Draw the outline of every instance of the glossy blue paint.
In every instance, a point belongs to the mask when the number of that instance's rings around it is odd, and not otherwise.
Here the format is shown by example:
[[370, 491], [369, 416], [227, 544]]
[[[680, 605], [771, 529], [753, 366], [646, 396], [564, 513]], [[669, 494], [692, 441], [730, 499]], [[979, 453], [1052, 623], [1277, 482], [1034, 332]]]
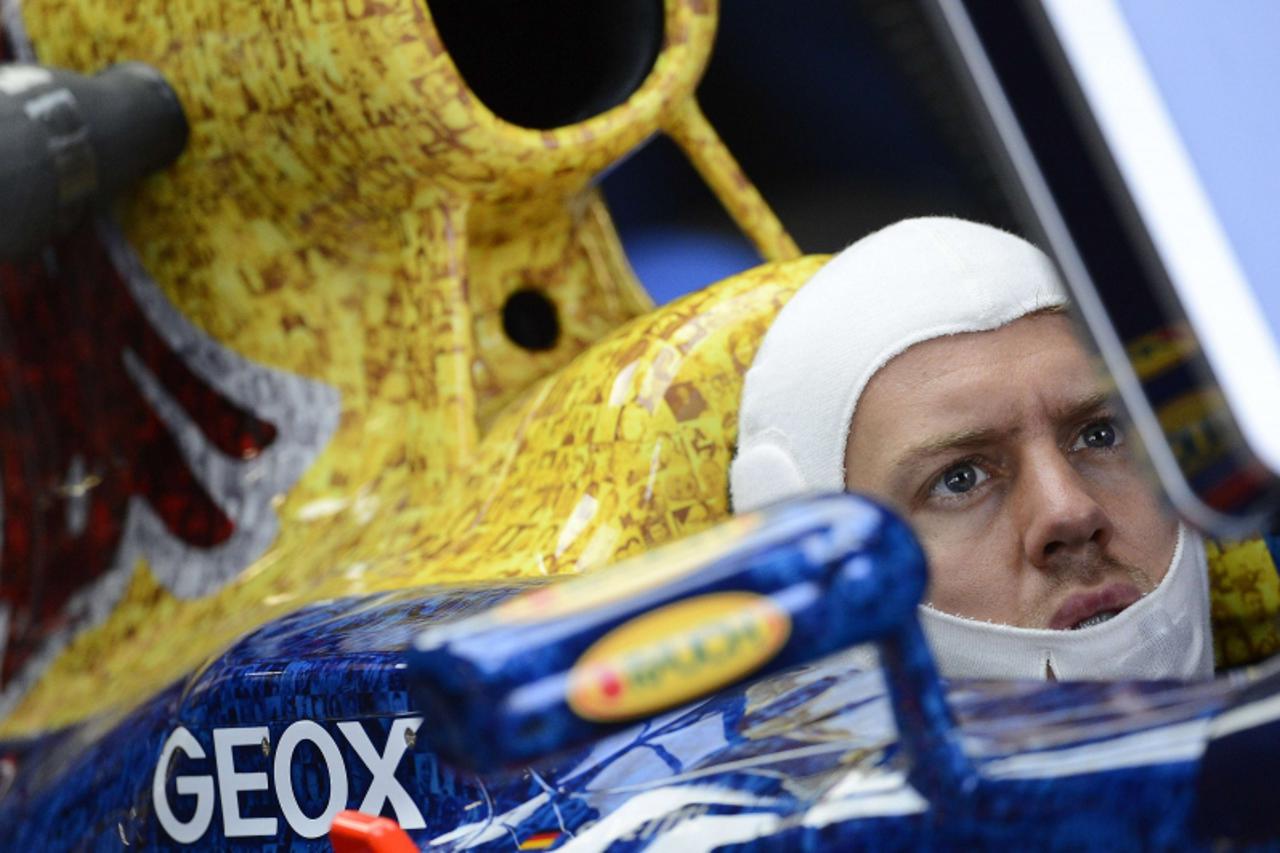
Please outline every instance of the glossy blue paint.
[[[506, 588], [434, 590], [335, 601], [307, 608], [258, 630], [204, 668], [118, 719], [99, 720], [26, 742], [0, 744], [0, 850], [179, 848], [159, 821], [152, 790], [161, 749], [180, 727], [189, 733], [205, 757], [178, 754], [158, 775], [175, 821], [192, 822], [200, 795], [178, 790], [178, 778], [208, 779], [210, 812], [195, 845], [212, 849], [328, 849], [326, 839], [305, 837], [281, 805], [283, 781], [304, 820], [325, 813], [334, 783], [347, 785], [346, 807], [357, 807], [385, 769], [372, 768], [356, 742], [395, 759], [391, 774], [407, 798], [397, 806], [382, 799], [375, 810], [409, 823], [415, 811], [426, 825], [409, 833], [423, 847], [513, 849], [535, 833], [560, 832], [556, 845], [573, 849], [643, 849], [658, 839], [682, 849], [1016, 848], [1206, 849], [1245, 823], [1196, 824], [1202, 803], [1221, 778], [1259, 779], [1245, 764], [1275, 733], [1277, 682], [1242, 678], [1200, 684], [963, 682], [939, 686], [926, 650], [910, 618], [881, 646], [885, 669], [864, 670], [860, 654], [841, 654], [786, 668], [518, 770], [479, 775], [459, 769], [404, 733], [416, 717], [402, 651], [425, 625], [475, 614], [519, 590]], [[218, 767], [214, 733], [262, 728], [263, 738], [230, 750], [235, 765]], [[302, 740], [290, 757], [281, 748], [285, 732], [309, 719], [334, 748], [329, 759], [313, 742]], [[244, 818], [275, 820], [268, 835], [227, 837], [227, 802]], [[1271, 847], [1275, 832], [1255, 821], [1245, 828]], [[1257, 806], [1247, 782], [1238, 807], [1227, 802], [1218, 811]], [[248, 783], [224, 803], [217, 782]], [[1215, 740], [1213, 727], [1222, 720], [1236, 727]]]
[[[587, 609], [566, 612], [556, 605], [518, 617], [483, 615], [422, 633], [409, 655], [410, 673], [420, 705], [435, 724], [426, 732], [429, 744], [450, 760], [483, 770], [524, 763], [625, 727], [625, 723], [586, 719], [570, 708], [571, 671], [591, 646], [615, 629], [655, 609], [720, 593], [751, 593], [768, 599], [790, 626], [785, 644], [764, 665], [761, 674], [774, 672], [895, 631], [915, 668], [928, 668], [916, 682], [937, 683], [922, 635], [908, 630], [926, 583], [925, 557], [908, 526], [876, 503], [850, 495], [834, 495], [759, 513], [759, 526], [739, 535], [714, 559], [621, 597], [612, 596]], [[560, 601], [590, 600], [604, 590], [631, 583], [638, 574], [677, 562], [700, 547], [697, 541], [684, 541], [580, 580], [568, 581], [557, 592]], [[650, 635], [647, 647], [632, 651], [651, 660], [671, 653], [671, 637]], [[691, 635], [677, 640], [687, 645], [697, 639]], [[662, 676], [678, 682], [685, 675]]]

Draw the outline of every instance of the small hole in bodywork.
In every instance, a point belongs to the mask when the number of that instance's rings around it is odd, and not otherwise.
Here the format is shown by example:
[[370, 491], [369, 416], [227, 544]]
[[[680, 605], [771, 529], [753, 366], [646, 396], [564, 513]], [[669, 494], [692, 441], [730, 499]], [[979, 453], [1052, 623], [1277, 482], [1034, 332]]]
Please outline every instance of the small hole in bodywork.
[[427, 0], [437, 30], [457, 68], [473, 93], [498, 117], [525, 128], [551, 129], [583, 121], [624, 102], [646, 79], [661, 51], [665, 21], [663, 0]]
[[502, 308], [503, 329], [509, 339], [522, 348], [532, 351], [543, 351], [553, 349], [559, 337], [560, 327], [557, 309], [552, 301], [541, 291], [533, 289], [522, 289], [512, 294]]

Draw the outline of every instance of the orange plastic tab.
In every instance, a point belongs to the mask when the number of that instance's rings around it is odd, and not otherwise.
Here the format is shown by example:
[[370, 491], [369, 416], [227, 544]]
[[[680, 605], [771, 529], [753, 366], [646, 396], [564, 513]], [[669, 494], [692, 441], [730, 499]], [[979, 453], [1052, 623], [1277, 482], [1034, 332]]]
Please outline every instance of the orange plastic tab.
[[382, 817], [377, 817], [353, 810], [343, 810], [335, 816], [330, 832], [330, 839], [335, 853], [418, 853], [419, 848], [394, 820]]

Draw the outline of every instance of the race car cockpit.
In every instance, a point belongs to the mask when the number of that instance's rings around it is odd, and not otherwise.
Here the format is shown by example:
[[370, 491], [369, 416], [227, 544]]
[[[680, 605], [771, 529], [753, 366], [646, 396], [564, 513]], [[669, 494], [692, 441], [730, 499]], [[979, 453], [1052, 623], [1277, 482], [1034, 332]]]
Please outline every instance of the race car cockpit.
[[[1280, 578], [1272, 552], [1280, 459], [1275, 247], [1270, 237], [1275, 126], [1264, 95], [1280, 18], [1263, 4], [1170, 9], [1137, 0], [1030, 0], [1009, 5], [949, 0], [725, 6], [723, 23], [763, 16], [735, 67], [711, 58], [722, 11], [715, 0], [508, 3], [473, 0], [0, 0], [0, 849], [614, 849], [1084, 848], [1199, 849], [1280, 839], [1280, 797], [1267, 774], [1280, 744]], [[730, 483], [745, 379], [779, 313], [830, 261], [825, 253], [889, 220], [933, 212], [996, 220], [1050, 254], [1165, 496], [1202, 533], [1217, 678], [1136, 680], [941, 678], [920, 615], [931, 567], [916, 531], [883, 503], [840, 490], [733, 514]], [[730, 150], [807, 165], [852, 155], [799, 120], [817, 77], [856, 104], [856, 157], [905, 156], [900, 173], [875, 165], [856, 221], [823, 209], [789, 231], [786, 192], [776, 214]], [[734, 242], [708, 238], [661, 150], [679, 152], [734, 225]], [[940, 85], [955, 139], [944, 145], [920, 112], [887, 130], [911, 76]], [[774, 121], [734, 100], [756, 68], [796, 111]], [[959, 193], [955, 151], [1005, 183]], [[910, 202], [872, 191], [909, 173], [921, 177]], [[850, 185], [805, 171], [803, 183], [837, 197]], [[826, 49], [864, 64], [853, 70], [806, 61]], [[647, 211], [666, 223], [641, 241], [629, 226]], [[882, 41], [906, 58], [892, 74], [876, 57]]]

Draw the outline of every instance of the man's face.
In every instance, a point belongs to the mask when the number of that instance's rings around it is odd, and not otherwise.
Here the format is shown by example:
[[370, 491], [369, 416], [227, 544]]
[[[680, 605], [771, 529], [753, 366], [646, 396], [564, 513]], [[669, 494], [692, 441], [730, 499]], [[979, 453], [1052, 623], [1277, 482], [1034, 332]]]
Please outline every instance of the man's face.
[[876, 373], [859, 400], [846, 451], [847, 487], [885, 500], [910, 519], [932, 565], [927, 602], [943, 612], [1027, 628], [1068, 629], [1097, 622], [1133, 603], [1161, 581], [1172, 558], [1177, 528], [1141, 475], [1089, 361], [1063, 314], [1027, 316], [995, 331], [938, 338], [909, 348]]

